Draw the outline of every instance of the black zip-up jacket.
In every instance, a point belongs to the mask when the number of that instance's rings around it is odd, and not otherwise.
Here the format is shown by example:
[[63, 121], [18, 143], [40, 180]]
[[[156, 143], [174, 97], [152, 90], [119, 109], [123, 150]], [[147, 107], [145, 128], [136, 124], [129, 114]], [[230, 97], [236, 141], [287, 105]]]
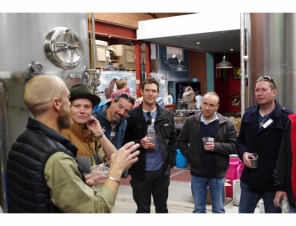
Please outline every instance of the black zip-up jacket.
[[[156, 104], [158, 112], [154, 123], [154, 127], [155, 131], [162, 153], [164, 159], [164, 163], [162, 167], [163, 173], [164, 173], [168, 166], [172, 167], [175, 165], [176, 149], [176, 139], [177, 135], [175, 127], [174, 119], [174, 115], [171, 111]], [[136, 143], [140, 143], [140, 140], [146, 136], [148, 125], [144, 116], [142, 108], [142, 103], [139, 106], [132, 109], [129, 114], [130, 115], [127, 119], [127, 127], [125, 132], [125, 136], [124, 143], [129, 143], [127, 142], [133, 141]], [[140, 180], [144, 180], [145, 176], [146, 158], [146, 149], [141, 147], [138, 149], [140, 152], [137, 162], [133, 164], [129, 170], [129, 174], [131, 174], [131, 176]]]
[[276, 191], [284, 191], [288, 194], [287, 195], [289, 201], [289, 205], [295, 208], [296, 208], [292, 187], [291, 177], [292, 161], [293, 155], [292, 157], [291, 136], [291, 126], [292, 124], [290, 120], [289, 120], [285, 128], [283, 137], [278, 157], [277, 162], [276, 169], [275, 169], [273, 174], [274, 182], [274, 186]]
[[[184, 123], [179, 135], [177, 139], [177, 145], [180, 149], [182, 154], [187, 158], [187, 160], [190, 164], [190, 170], [195, 174], [202, 175], [204, 172], [204, 158], [203, 143], [201, 135], [201, 112], [195, 113], [195, 115], [188, 117]], [[221, 115], [222, 114], [217, 113], [218, 119], [218, 126], [215, 133], [214, 140], [214, 149], [213, 153], [215, 154], [216, 178], [224, 177], [229, 166], [229, 155], [236, 154], [235, 144], [237, 135], [237, 132], [233, 122]]]
[[[12, 146], [12, 150], [8, 153], [7, 168], [7, 180], [8, 202], [8, 213], [57, 213], [61, 212], [53, 203], [51, 200], [49, 187], [47, 186], [44, 174], [44, 169], [47, 161], [51, 155], [57, 152], [63, 152], [72, 157], [77, 161], [75, 157], [77, 152], [77, 149], [72, 142], [57, 132], [38, 121], [29, 117], [26, 131], [20, 135]], [[79, 164], [78, 168], [85, 183], [85, 180]]]

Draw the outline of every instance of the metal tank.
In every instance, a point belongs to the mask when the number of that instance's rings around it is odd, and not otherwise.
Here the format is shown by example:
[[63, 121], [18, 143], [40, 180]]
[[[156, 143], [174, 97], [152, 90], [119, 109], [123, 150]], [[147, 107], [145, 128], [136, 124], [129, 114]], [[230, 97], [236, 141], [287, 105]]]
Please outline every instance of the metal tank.
[[258, 77], [264, 75], [273, 77], [276, 82], [278, 91], [276, 99], [281, 105], [295, 112], [296, 108], [295, 94], [296, 90], [296, 63], [295, 59], [296, 51], [296, 13], [249, 13], [246, 17], [246, 30], [248, 46], [248, 56], [249, 98], [249, 106], [256, 104], [255, 93], [254, 89], [256, 81]]
[[1, 168], [0, 183], [1, 187], [0, 194], [0, 204], [5, 213], [6, 211], [5, 176], [7, 156], [12, 144], [21, 133], [25, 130], [26, 123], [28, 118], [31, 114], [28, 110], [23, 101], [23, 97], [24, 87], [27, 81], [33, 77], [42, 74], [53, 74], [62, 78], [69, 87], [76, 83], [89, 83], [90, 62], [89, 55], [88, 20], [86, 13], [0, 13], [0, 115], [0, 158]]

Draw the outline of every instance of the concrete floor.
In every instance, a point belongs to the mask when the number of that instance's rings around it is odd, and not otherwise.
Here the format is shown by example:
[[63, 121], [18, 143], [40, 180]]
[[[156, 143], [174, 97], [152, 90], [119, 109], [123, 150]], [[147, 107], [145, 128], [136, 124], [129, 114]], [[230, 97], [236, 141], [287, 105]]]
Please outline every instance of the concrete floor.
[[[171, 173], [171, 180], [169, 190], [168, 207], [169, 213], [192, 213], [194, 204], [191, 192], [190, 181], [190, 174], [189, 170], [184, 169], [174, 168]], [[117, 197], [113, 213], [135, 213], [137, 208], [135, 203], [132, 197], [132, 189], [129, 183], [130, 179], [130, 175], [128, 178], [121, 178], [121, 185]], [[226, 213], [238, 213], [238, 206], [233, 205], [233, 199], [226, 197], [226, 202], [225, 209]], [[211, 210], [212, 206], [207, 204], [206, 208], [208, 213], [212, 213]], [[151, 208], [151, 213], [155, 213], [153, 202], [152, 201]], [[259, 206], [256, 209], [255, 213], [260, 213]]]

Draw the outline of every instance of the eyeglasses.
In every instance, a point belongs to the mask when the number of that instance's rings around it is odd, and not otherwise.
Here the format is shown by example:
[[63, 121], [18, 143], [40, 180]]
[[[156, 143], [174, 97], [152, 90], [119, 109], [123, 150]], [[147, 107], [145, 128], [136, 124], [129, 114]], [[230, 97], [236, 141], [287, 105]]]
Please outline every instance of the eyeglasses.
[[117, 100], [122, 97], [123, 98], [124, 98], [128, 100], [132, 103], [133, 106], [135, 102], [135, 99], [131, 96], [126, 93], [119, 93], [119, 95], [118, 93], [114, 99], [118, 99]]
[[147, 113], [147, 119], [148, 125], [151, 125], [152, 121], [152, 117], [151, 112], [147, 112], [146, 115]]
[[256, 83], [260, 81], [267, 81], [272, 83], [275, 87], [276, 89], [276, 85], [274, 79], [269, 76], [260, 76], [256, 81]]

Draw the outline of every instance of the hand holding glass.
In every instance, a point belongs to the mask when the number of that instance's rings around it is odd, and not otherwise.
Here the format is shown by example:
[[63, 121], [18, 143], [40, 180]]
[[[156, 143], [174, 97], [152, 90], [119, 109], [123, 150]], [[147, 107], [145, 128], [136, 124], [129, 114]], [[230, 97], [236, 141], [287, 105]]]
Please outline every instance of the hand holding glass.
[[257, 168], [258, 166], [258, 155], [255, 153], [249, 153], [248, 156], [247, 156], [252, 166], [250, 167], [253, 168]]
[[103, 185], [106, 179], [109, 169], [109, 168], [102, 164], [100, 165], [92, 166], [91, 168], [91, 172], [93, 183], [92, 188], [95, 192], [95, 193], [100, 191], [100, 189]]
[[155, 138], [155, 133], [149, 133], [145, 136], [148, 137], [150, 139], [150, 143], [151, 143], [148, 148], [151, 148], [149, 149], [154, 148], [155, 148], [155, 142], [156, 136]]
[[206, 146], [207, 144], [207, 142], [214, 142], [214, 138], [210, 137], [204, 137], [202, 138], [203, 142], [203, 145]]

